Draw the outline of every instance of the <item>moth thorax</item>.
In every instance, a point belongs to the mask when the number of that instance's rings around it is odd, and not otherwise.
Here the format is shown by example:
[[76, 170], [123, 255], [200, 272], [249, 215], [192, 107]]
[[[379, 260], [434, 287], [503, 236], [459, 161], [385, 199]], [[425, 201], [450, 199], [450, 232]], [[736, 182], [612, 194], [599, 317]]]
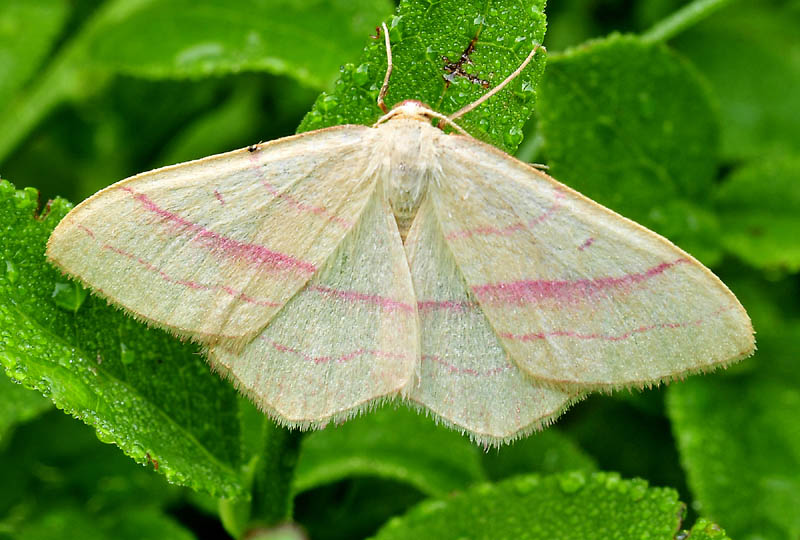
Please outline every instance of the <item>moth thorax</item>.
[[428, 124], [413, 120], [399, 120], [388, 127], [394, 127], [395, 131], [390, 139], [391, 143], [385, 150], [384, 169], [385, 187], [388, 198], [393, 210], [402, 238], [404, 239], [427, 191], [432, 173], [432, 164], [436, 161], [430, 159], [433, 146], [430, 139], [430, 131], [437, 131]]
[[388, 197], [394, 213], [402, 237], [404, 240], [428, 187], [430, 171], [424, 167], [419, 167], [412, 163], [404, 162], [395, 162], [393, 167], [388, 187]]

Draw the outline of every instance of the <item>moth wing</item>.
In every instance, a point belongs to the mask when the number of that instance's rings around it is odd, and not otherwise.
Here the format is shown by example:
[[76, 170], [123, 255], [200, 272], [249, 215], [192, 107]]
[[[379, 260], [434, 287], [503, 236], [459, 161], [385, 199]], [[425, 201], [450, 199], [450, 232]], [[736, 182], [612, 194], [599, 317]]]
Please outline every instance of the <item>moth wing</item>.
[[561, 388], [606, 389], [628, 386], [641, 386], [732, 362], [753, 353], [753, 333], [749, 318], [735, 296], [704, 266], [664, 238], [603, 207], [531, 167], [476, 140], [458, 136], [441, 137], [441, 176], [431, 189], [432, 199], [446, 239], [460, 270], [502, 344], [517, 365], [540, 382]]
[[406, 241], [406, 248], [418, 304], [421, 360], [418, 382], [409, 389], [409, 398], [426, 407], [445, 422], [470, 432], [472, 438], [483, 444], [497, 444], [517, 438], [554, 420], [578, 396], [534, 384], [510, 359], [466, 283], [443, 236], [438, 219], [428, 198], [422, 203]]
[[344, 126], [281, 139], [251, 151], [245, 149], [147, 172], [121, 181], [97, 193], [73, 209], [54, 230], [47, 247], [47, 257], [68, 274], [75, 277], [140, 318], [185, 337], [208, 343], [223, 339], [244, 343], [253, 337], [318, 270], [357, 221], [376, 183], [369, 170], [370, 127]]
[[357, 226], [351, 231], [322, 269], [278, 313], [266, 328], [240, 352], [232, 351], [223, 344], [210, 347], [209, 359], [214, 367], [225, 374], [254, 401], [284, 424], [302, 427], [320, 427], [329, 421], [345, 419], [377, 400], [395, 395], [402, 391], [413, 377], [418, 355], [417, 319], [413, 288], [399, 233], [389, 206], [380, 189], [376, 189]]

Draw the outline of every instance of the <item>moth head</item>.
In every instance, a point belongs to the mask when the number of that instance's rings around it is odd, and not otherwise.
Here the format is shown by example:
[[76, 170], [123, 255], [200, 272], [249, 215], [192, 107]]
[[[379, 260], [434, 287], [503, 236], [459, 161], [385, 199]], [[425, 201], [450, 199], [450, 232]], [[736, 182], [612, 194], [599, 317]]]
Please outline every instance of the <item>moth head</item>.
[[408, 99], [395, 104], [392, 108], [375, 123], [373, 127], [377, 126], [395, 118], [408, 118], [417, 120], [428, 123], [435, 119], [439, 120], [437, 126], [441, 128], [446, 125], [453, 127], [455, 130], [465, 135], [468, 135], [462, 128], [457, 125], [449, 118], [441, 113], [435, 111], [428, 105], [418, 100]]
[[390, 112], [395, 112], [395, 115], [400, 115], [413, 118], [416, 117], [427, 121], [438, 115], [429, 105], [417, 100], [409, 99], [395, 104]]

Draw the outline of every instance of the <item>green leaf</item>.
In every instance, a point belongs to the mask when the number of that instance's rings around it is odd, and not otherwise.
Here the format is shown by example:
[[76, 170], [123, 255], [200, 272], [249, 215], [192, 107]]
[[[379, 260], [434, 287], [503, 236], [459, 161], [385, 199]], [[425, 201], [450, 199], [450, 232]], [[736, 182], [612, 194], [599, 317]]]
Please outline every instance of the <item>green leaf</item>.
[[294, 518], [308, 533], [309, 538], [316, 540], [343, 540], [367, 538], [376, 533], [380, 527], [395, 516], [402, 514], [426, 498], [418, 490], [407, 484], [376, 477], [353, 477], [346, 480], [304, 492], [297, 497]]
[[[594, 459], [601, 470], [613, 470], [626, 477], [641, 477], [656, 485], [669, 486], [677, 490], [682, 497], [689, 497], [675, 442], [670, 433], [670, 424], [664, 413], [663, 400], [664, 386], [644, 392], [620, 392], [611, 396], [595, 394], [575, 406], [557, 427]], [[676, 382], [672, 385], [679, 385], [684, 383]]]
[[15, 536], [20, 540], [50, 540], [54, 538], [64, 538], [77, 536], [85, 540], [106, 540], [105, 533], [92, 517], [76, 508], [61, 508], [49, 511], [28, 523]]
[[[93, 429], [58, 411], [52, 411], [28, 423], [19, 427], [9, 439], [7, 447], [0, 455], [0, 462], [5, 464], [0, 491], [0, 530], [17, 530], [57, 508], [70, 507], [81, 508], [93, 521], [116, 515], [121, 511], [138, 514], [143, 511], [160, 512], [166, 507], [175, 505], [185, 490], [164, 484], [163, 478], [151, 469], [136, 464], [112, 446], [101, 443], [97, 438]], [[47, 445], [45, 441], [58, 441]]]
[[288, 0], [241, 4], [209, 0], [202, 2], [156, 2], [152, 0], [109, 0], [98, 7], [61, 46], [42, 72], [14, 99], [0, 102], [0, 163], [4, 160], [41, 120], [64, 101], [84, 99], [103, 90], [117, 70], [154, 77], [198, 77], [204, 74], [234, 73], [243, 70], [265, 70], [294, 77], [316, 87], [327, 87], [342, 60], [355, 57], [365, 41], [368, 30], [390, 11], [387, 0], [339, 0], [335, 2]]
[[753, 266], [764, 269], [781, 269], [793, 272], [800, 270], [800, 183], [800, 153], [796, 156], [766, 157], [738, 170], [717, 190], [715, 200], [722, 225], [722, 241], [729, 251]]
[[257, 108], [258, 93], [254, 87], [238, 87], [229, 99], [218, 108], [202, 116], [169, 141], [169, 146], [162, 151], [157, 163], [161, 166], [184, 162], [219, 153], [221, 149], [228, 149], [242, 146], [239, 139], [242, 132], [258, 132], [258, 119], [253, 113]]
[[710, 82], [721, 106], [722, 120], [722, 155], [729, 159], [758, 159], [768, 150], [782, 149], [797, 152], [800, 147], [800, 90], [800, 44], [796, 36], [800, 24], [800, 10], [795, 2], [737, 2], [677, 38], [674, 43], [698, 68]]
[[0, 448], [5, 441], [7, 435], [14, 425], [25, 422], [37, 416], [51, 407], [51, 403], [39, 394], [13, 382], [4, 376], [0, 375]]
[[635, 37], [615, 35], [551, 57], [540, 91], [538, 120], [551, 175], [598, 202], [665, 235], [710, 265], [721, 256], [716, 240], [718, 225], [714, 216], [704, 205], [716, 170], [718, 125], [708, 92], [699, 77], [691, 67], [663, 46], [644, 43]]
[[159, 470], [171, 481], [207, 491], [218, 496], [234, 496], [242, 492], [238, 470], [240, 450], [236, 392], [209, 371], [194, 347], [180, 343], [161, 331], [151, 331], [95, 297], [88, 298], [78, 310], [59, 308], [52, 297], [58, 283], [69, 283], [44, 261], [44, 245], [52, 229], [71, 206], [60, 198], [52, 202], [46, 215], [36, 218], [38, 202], [35, 190], [16, 191], [7, 181], [0, 181], [0, 254], [5, 272], [0, 275], [0, 362], [10, 377], [46, 395], [59, 407], [96, 428], [100, 439], [114, 443], [139, 463], [159, 462]]
[[731, 540], [726, 533], [720, 526], [700, 517], [694, 525], [691, 530], [683, 536], [676, 536], [676, 538], [683, 538], [686, 540]]
[[386, 0], [337, 0], [333, 1], [285, 0], [262, 2], [233, 3], [222, 0], [177, 0], [169, 2], [144, 1], [124, 18], [111, 24], [92, 42], [90, 58], [107, 69], [147, 77], [193, 77], [234, 73], [249, 70], [286, 74], [316, 88], [327, 88], [335, 77], [341, 62], [355, 58], [366, 40], [368, 31], [390, 12], [391, 4]]
[[[441, 113], [451, 113], [474, 101], [487, 91], [482, 85], [464, 76], [454, 76], [452, 84], [447, 85], [445, 64], [459, 60], [473, 39], [477, 39], [470, 55], [471, 63], [463, 63], [463, 70], [494, 87], [520, 65], [536, 43], [541, 43], [545, 32], [544, 0], [527, 0], [518, 2], [494, 3], [483, 0], [442, 0], [433, 2], [403, 0], [389, 24], [394, 68], [386, 100], [387, 107], [409, 98], [422, 101]], [[386, 71], [387, 59], [382, 36], [367, 46], [358, 63], [345, 65], [332, 93], [320, 96], [299, 128], [304, 131], [345, 123], [372, 124], [382, 115], [375, 103]], [[535, 61], [501, 93], [458, 121], [459, 125], [476, 137], [512, 153], [523, 139], [522, 127], [531, 112], [536, 95], [536, 87], [544, 66], [543, 56], [537, 55]]]
[[483, 465], [490, 479], [495, 481], [518, 474], [541, 473], [546, 474], [576, 470], [594, 471], [597, 467], [593, 459], [589, 456], [569, 438], [555, 427], [551, 427], [547, 430], [535, 433], [527, 437], [496, 449], [490, 449], [482, 454]]
[[119, 510], [110, 516], [104, 516], [100, 519], [79, 508], [60, 508], [50, 510], [28, 523], [17, 535], [18, 540], [50, 540], [56, 538], [79, 538], [83, 540], [106, 540], [112, 538], [116, 540], [192, 540], [195, 536], [166, 515], [152, 510], [146, 510], [129, 513]]
[[88, 68], [85, 60], [86, 48], [91, 36], [102, 29], [109, 19], [113, 19], [141, 0], [116, 0], [99, 7], [85, 23], [79, 32], [66, 41], [52, 57], [45, 67], [21, 92], [17, 92], [13, 99], [0, 102], [0, 162], [4, 161], [8, 155], [32, 129], [40, 121], [59, 104], [68, 100], [86, 96], [104, 85], [108, 78]]
[[674, 490], [663, 488], [649, 488], [644, 480], [623, 480], [615, 473], [587, 473], [576, 472], [544, 477], [534, 476], [520, 476], [495, 484], [484, 484], [446, 499], [425, 501], [401, 518], [392, 519], [374, 538], [382, 540], [415, 538], [442, 540], [464, 538], [478, 539], [525, 538], [530, 540], [558, 538], [562, 540], [591, 538], [620, 539], [642, 538], [671, 540], [679, 528], [683, 509]]
[[43, 60], [64, 24], [68, 13], [68, 2], [64, 0], [40, 0], [33, 2], [26, 0], [5, 0], [0, 6], [0, 68], [0, 104], [7, 103], [18, 89], [32, 76]]
[[417, 412], [404, 407], [385, 407], [337, 426], [332, 425], [324, 430], [308, 434], [303, 440], [294, 483], [294, 490], [298, 493], [352, 476], [373, 475], [408, 483], [427, 495], [441, 496], [485, 479], [478, 448], [456, 432], [435, 424], [432, 420]]
[[[800, 374], [796, 368], [800, 356], [797, 345], [800, 341], [800, 319], [795, 300], [800, 294], [796, 284], [788, 282], [770, 284], [760, 279], [751, 278], [745, 281], [731, 282], [733, 289], [751, 316], [758, 333], [758, 351], [756, 356], [722, 376], [692, 378], [681, 384], [670, 386], [667, 403], [675, 435], [698, 512], [722, 525], [735, 538], [757, 538], [770, 539], [797, 538], [800, 534], [800, 433]], [[791, 312], [777, 308], [783, 298], [793, 303]]]
[[[163, 506], [176, 500], [182, 490], [172, 486], [165, 486], [162, 478], [150, 468], [137, 465], [114, 448], [99, 441], [93, 429], [58, 411], [52, 411], [18, 428], [10, 439], [8, 446], [0, 455], [4, 463], [15, 465], [6, 468], [0, 496], [0, 514], [22, 514], [25, 518], [42, 511], [46, 507], [69, 502], [84, 506], [90, 499], [92, 511], [107, 512], [126, 505], [141, 506]], [[8, 511], [19, 504], [30, 508], [25, 510]], [[60, 444], [46, 445], [41, 441], [57, 440]]]
[[191, 540], [196, 537], [172, 518], [160, 512], [150, 509], [136, 512], [120, 511], [113, 519], [105, 520], [108, 537], [117, 540]]

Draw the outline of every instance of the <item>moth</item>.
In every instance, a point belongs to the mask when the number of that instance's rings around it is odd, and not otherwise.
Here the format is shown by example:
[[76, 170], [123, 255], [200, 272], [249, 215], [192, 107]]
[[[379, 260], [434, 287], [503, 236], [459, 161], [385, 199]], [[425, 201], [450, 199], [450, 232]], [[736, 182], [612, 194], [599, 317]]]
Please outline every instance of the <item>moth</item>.
[[[599, 205], [533, 167], [471, 137], [453, 122], [499, 91], [531, 62], [536, 48], [516, 71], [475, 103], [447, 117], [416, 101], [404, 101], [388, 111], [383, 102], [392, 66], [388, 33], [384, 27], [389, 67], [378, 102], [386, 114], [375, 124], [331, 127], [133, 176], [102, 190], [73, 209], [52, 232], [46, 255], [54, 265], [139, 319], [204, 345], [210, 364], [278, 422], [292, 427], [314, 428], [348, 418], [379, 402], [400, 397], [483, 444], [501, 444], [543, 427], [588, 392], [647, 386], [731, 363], [753, 353], [753, 332], [747, 313], [724, 284], [696, 260], [664, 238]], [[434, 120], [456, 131], [447, 133], [433, 124]]]

